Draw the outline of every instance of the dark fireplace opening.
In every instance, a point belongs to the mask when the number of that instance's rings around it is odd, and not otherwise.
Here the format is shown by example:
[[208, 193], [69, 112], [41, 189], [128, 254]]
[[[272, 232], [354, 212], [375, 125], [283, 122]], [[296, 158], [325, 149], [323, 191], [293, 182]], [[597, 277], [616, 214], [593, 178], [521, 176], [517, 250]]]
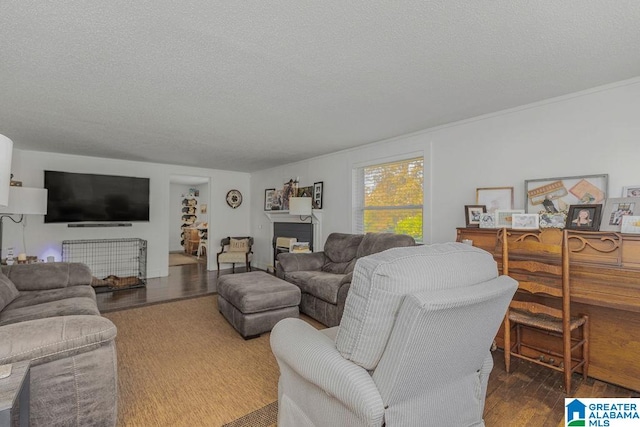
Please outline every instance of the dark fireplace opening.
[[279, 247], [275, 244], [279, 237], [288, 238], [296, 238], [298, 242], [308, 242], [310, 250], [313, 251], [314, 244], [313, 237], [313, 225], [309, 223], [274, 222], [273, 227], [274, 230], [272, 243], [273, 251], [273, 264], [275, 269], [276, 264], [276, 260], [278, 253], [289, 251]]

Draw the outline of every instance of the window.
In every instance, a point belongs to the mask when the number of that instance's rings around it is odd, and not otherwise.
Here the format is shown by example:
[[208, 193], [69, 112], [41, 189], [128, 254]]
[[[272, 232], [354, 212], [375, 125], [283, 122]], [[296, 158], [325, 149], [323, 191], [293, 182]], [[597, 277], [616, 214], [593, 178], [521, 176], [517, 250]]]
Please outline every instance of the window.
[[423, 157], [362, 167], [354, 170], [354, 232], [358, 233], [375, 232], [390, 232], [411, 235], [416, 241], [423, 242], [422, 222], [423, 214]]

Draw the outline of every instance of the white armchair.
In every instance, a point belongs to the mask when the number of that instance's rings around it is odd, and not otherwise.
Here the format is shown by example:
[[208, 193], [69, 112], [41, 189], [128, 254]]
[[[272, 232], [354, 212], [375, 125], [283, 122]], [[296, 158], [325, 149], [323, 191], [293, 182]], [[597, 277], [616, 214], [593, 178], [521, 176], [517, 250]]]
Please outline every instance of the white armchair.
[[392, 249], [358, 260], [341, 323], [337, 327], [319, 331], [300, 319], [284, 319], [276, 325], [271, 334], [271, 346], [280, 368], [278, 425], [282, 427], [295, 426], [368, 426], [483, 425], [483, 413], [488, 377], [493, 365], [490, 348], [511, 299], [517, 288], [517, 282], [506, 276], [498, 277], [496, 263], [488, 252], [457, 242], [435, 245]]

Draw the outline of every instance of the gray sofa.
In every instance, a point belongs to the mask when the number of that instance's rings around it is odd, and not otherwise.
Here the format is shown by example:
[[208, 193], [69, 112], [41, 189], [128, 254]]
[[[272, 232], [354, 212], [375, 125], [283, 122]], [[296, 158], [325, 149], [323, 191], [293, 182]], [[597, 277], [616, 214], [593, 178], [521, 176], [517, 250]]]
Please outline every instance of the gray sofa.
[[44, 263], [40, 264], [2, 266], [0, 277], [0, 364], [8, 364], [25, 360], [31, 360], [30, 426], [115, 426], [117, 414], [117, 370], [115, 346], [116, 327], [112, 322], [101, 316], [97, 307], [95, 293], [90, 284], [92, 280], [91, 272], [85, 265], [76, 263]]
[[355, 234], [333, 233], [328, 236], [323, 252], [305, 253], [282, 253], [278, 255], [276, 273], [278, 277], [296, 285], [300, 288], [302, 293], [300, 311], [319, 321], [329, 327], [337, 326], [340, 322], [344, 309], [344, 305], [352, 279], [355, 263], [359, 258], [396, 247], [415, 246], [415, 241], [411, 236], [391, 233], [379, 233]]

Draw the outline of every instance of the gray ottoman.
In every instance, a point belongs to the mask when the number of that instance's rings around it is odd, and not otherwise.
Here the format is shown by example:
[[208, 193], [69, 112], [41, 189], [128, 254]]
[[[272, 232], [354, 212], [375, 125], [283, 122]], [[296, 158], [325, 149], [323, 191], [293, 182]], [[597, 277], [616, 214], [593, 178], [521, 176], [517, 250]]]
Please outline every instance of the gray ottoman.
[[277, 322], [288, 317], [299, 317], [300, 289], [294, 285], [264, 272], [249, 272], [237, 274], [225, 275], [219, 278], [217, 283], [218, 301], [218, 309], [227, 320], [241, 335], [245, 339], [254, 338], [265, 332], [271, 331]]

